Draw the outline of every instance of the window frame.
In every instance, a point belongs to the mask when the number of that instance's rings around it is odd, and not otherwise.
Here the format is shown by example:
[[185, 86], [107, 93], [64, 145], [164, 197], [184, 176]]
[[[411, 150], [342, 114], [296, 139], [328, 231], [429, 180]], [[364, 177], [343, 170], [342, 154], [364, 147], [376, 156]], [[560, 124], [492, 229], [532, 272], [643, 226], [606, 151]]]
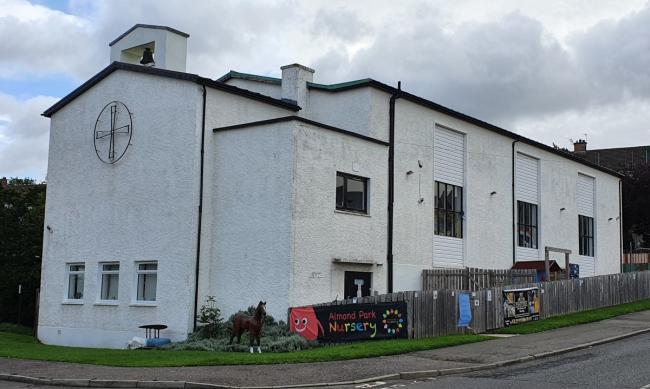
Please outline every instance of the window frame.
[[[434, 235], [459, 239], [463, 239], [464, 235], [464, 187], [451, 184], [436, 180], [434, 183]], [[440, 206], [439, 195], [441, 186], [443, 187], [445, 197], [443, 207]], [[449, 190], [451, 187], [451, 207], [449, 207]], [[460, 200], [460, 207], [457, 206], [457, 200]], [[451, 227], [446, 221], [451, 221]], [[440, 218], [444, 213], [444, 220]]]
[[[85, 295], [85, 280], [86, 266], [85, 262], [70, 262], [65, 264], [66, 268], [66, 284], [65, 282], [66, 287], [64, 293], [64, 303], [75, 304], [83, 304]], [[71, 277], [72, 275], [78, 276], [81, 275], [83, 282], [81, 289], [81, 298], [70, 297]], [[72, 266], [83, 266], [83, 270], [71, 270]], [[80, 279], [77, 277], [76, 280]]]
[[[535, 250], [539, 250], [539, 208], [538, 204], [531, 203], [521, 200], [517, 200], [517, 245], [518, 247], [527, 248]], [[531, 235], [532, 239], [530, 245], [525, 244], [525, 240], [522, 239], [522, 232], [527, 229], [531, 229]], [[522, 214], [522, 207], [523, 206], [524, 211]], [[532, 234], [532, 230], [534, 230], [534, 235]], [[532, 219], [534, 214], [534, 220]]]
[[[368, 202], [369, 196], [368, 190], [369, 186], [369, 178], [339, 171], [336, 171], [336, 177], [337, 181], [335, 195], [335, 208], [337, 211], [349, 213], [354, 213], [362, 215], [369, 215], [369, 206]], [[363, 185], [363, 208], [362, 210], [346, 207], [345, 197], [347, 192], [348, 182], [349, 179], [360, 181]], [[343, 177], [342, 205], [339, 207], [338, 196], [338, 178]]]
[[[98, 297], [97, 299], [98, 303], [108, 305], [117, 305], [119, 301], [119, 294], [120, 286], [119, 288], [120, 273], [121, 267], [119, 261], [108, 261], [106, 262], [100, 262], [98, 265]], [[117, 275], [117, 289], [116, 298], [112, 299], [104, 298], [103, 294], [104, 288], [104, 275]], [[119, 269], [115, 270], [104, 270], [105, 265], [117, 265]]]
[[[578, 224], [579, 255], [589, 257], [595, 257], [595, 222], [593, 217], [578, 214]], [[583, 228], [586, 226], [586, 234]]]
[[[134, 273], [135, 279], [135, 288], [134, 292], [132, 305], [136, 305], [153, 306], [157, 305], [158, 299], [158, 279], [159, 265], [158, 261], [154, 260], [149, 260], [147, 261], [139, 261], [135, 262], [135, 269]], [[155, 300], [140, 300], [139, 297], [140, 285], [139, 283], [140, 275], [147, 275], [152, 274], [156, 275], [156, 279]], [[149, 265], [152, 264], [156, 265], [156, 270], [141, 270], [139, 265]]]

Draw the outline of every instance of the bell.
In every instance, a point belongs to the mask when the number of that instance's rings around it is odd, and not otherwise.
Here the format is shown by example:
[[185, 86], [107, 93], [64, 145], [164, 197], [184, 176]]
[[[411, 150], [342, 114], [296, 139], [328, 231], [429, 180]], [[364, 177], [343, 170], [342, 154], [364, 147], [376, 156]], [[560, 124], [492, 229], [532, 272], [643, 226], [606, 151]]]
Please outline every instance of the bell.
[[150, 48], [146, 47], [144, 51], [142, 57], [140, 64], [145, 65], [154, 65], [153, 53]]

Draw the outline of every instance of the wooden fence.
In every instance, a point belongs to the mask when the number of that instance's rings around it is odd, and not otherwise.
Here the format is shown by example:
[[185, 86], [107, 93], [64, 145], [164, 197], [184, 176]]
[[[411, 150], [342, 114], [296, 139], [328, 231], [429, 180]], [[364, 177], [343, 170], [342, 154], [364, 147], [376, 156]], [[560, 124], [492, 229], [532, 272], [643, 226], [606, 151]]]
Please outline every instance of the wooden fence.
[[423, 290], [455, 289], [456, 290], [478, 291], [483, 289], [518, 284], [535, 282], [536, 270], [532, 269], [504, 269], [500, 270], [472, 268], [465, 268], [463, 269], [427, 269], [422, 272], [422, 286]]
[[[503, 290], [513, 288], [538, 287], [540, 291], [540, 319], [636, 301], [650, 298], [650, 271], [616, 274], [577, 279], [539, 283], [526, 283], [515, 286], [493, 287], [475, 291], [452, 290], [448, 289], [403, 292], [336, 301], [320, 305], [337, 305], [361, 303], [398, 302], [407, 301], [407, 318], [409, 338], [420, 338], [467, 332], [483, 333], [504, 326]], [[459, 315], [458, 306], [458, 293], [469, 293], [472, 312], [472, 319], [469, 330], [456, 327]]]

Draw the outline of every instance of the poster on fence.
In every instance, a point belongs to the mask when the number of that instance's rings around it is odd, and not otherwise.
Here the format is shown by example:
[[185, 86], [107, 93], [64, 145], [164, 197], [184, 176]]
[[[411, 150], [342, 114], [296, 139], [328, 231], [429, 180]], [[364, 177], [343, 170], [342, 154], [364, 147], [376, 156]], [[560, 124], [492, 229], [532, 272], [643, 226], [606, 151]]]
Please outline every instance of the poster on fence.
[[324, 306], [311, 306], [291, 308], [289, 316], [290, 330], [309, 340], [320, 340], [326, 342], [337, 342], [359, 340], [407, 338], [407, 302], [388, 303], [351, 304]]
[[504, 321], [505, 326], [522, 323], [535, 320], [539, 320], [540, 306], [540, 301], [539, 290], [536, 286], [532, 288], [512, 289], [503, 290], [503, 299]]

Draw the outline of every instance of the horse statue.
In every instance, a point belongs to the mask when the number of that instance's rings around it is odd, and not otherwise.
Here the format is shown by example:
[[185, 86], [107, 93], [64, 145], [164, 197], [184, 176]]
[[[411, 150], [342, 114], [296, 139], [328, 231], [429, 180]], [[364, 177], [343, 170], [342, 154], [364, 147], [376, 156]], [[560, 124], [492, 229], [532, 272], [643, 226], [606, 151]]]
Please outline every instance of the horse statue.
[[240, 313], [235, 315], [233, 319], [233, 324], [231, 330], [231, 335], [229, 344], [231, 344], [235, 336], [237, 336], [237, 343], [240, 343], [242, 333], [249, 330], [250, 340], [249, 344], [250, 348], [250, 353], [254, 353], [254, 341], [257, 340], [257, 349], [258, 353], [261, 353], [260, 340], [261, 333], [265, 316], [266, 316], [266, 302], [260, 301], [258, 304], [253, 316]]

